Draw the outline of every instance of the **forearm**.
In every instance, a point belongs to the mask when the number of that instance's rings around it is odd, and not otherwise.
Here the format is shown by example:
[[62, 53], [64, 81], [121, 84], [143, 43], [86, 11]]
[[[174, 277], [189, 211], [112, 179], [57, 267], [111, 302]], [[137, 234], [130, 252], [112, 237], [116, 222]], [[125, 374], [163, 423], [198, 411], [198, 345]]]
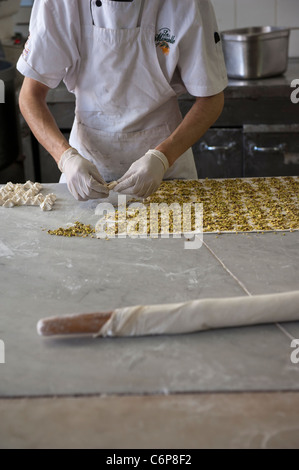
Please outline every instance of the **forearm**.
[[46, 100], [48, 89], [46, 86], [36, 82], [34, 80], [25, 78], [21, 91], [19, 101], [20, 109], [31, 130], [39, 142], [53, 157], [58, 164], [62, 154], [70, 147], [68, 142], [59, 129], [47, 105]]
[[210, 97], [197, 98], [196, 101], [181, 123], [171, 135], [156, 148], [166, 156], [171, 166], [184, 152], [185, 152], [200, 139], [219, 117], [223, 109], [224, 101], [224, 94], [221, 93]]

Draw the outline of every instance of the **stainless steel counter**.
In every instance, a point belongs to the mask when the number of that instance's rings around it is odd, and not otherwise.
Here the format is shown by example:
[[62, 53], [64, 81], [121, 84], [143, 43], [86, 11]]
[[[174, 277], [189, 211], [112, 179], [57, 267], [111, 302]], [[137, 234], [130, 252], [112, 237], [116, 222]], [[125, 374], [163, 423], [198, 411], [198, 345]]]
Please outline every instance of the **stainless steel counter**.
[[290, 97], [290, 85], [294, 79], [299, 79], [299, 58], [297, 59], [289, 59], [288, 69], [285, 74], [275, 77], [265, 79], [253, 80], [234, 80], [230, 79], [228, 86], [225, 92], [227, 98], [237, 98], [242, 97], [246, 98], [271, 97]]
[[[293, 59], [289, 59], [289, 64], [286, 73], [277, 77], [257, 80], [229, 80], [228, 86], [225, 91], [226, 98], [237, 98], [241, 97], [248, 98], [272, 96], [277, 97], [290, 96], [290, 85], [293, 79], [299, 79], [299, 58], [295, 58]], [[50, 91], [48, 95], [48, 103], [71, 103], [75, 101], [75, 98], [73, 94], [68, 92], [64, 84], [62, 82], [57, 88]]]

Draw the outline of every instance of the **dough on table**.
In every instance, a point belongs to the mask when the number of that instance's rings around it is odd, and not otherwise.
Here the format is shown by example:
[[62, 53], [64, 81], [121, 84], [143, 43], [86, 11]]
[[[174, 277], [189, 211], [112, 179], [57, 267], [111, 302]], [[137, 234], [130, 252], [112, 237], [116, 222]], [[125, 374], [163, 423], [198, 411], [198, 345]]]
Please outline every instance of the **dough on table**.
[[116, 187], [118, 183], [117, 181], [114, 181], [110, 183], [109, 182], [108, 187], [111, 191], [112, 190]]
[[3, 206], [5, 208], [11, 208], [17, 206], [40, 206], [41, 210], [46, 211], [51, 211], [56, 200], [56, 195], [52, 194], [45, 196], [40, 193], [43, 187], [40, 183], [35, 183], [28, 181], [24, 184], [14, 184], [10, 182], [1, 188], [0, 189], [0, 206]]

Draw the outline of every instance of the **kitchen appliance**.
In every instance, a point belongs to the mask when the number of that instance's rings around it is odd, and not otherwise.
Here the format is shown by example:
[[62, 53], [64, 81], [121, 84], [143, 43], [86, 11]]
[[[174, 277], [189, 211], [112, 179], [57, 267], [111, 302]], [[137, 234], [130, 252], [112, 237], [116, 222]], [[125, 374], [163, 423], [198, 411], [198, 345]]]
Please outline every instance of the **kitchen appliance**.
[[0, 183], [6, 183], [8, 179], [15, 180], [20, 183], [24, 178], [22, 162], [19, 162], [21, 153], [20, 134], [20, 126], [18, 118], [16, 102], [15, 81], [16, 70], [14, 65], [4, 60], [0, 60], [0, 82], [3, 93], [1, 93], [0, 110]]
[[251, 27], [224, 31], [221, 33], [225, 60], [229, 78], [240, 79], [257, 79], [275, 76], [282, 74], [287, 70], [288, 62], [289, 39], [291, 29], [299, 29], [299, 28], [288, 28], [268, 26], [263, 26], [259, 27]]
[[0, 60], [5, 58], [5, 56], [3, 48], [1, 41], [0, 42]]
[[[13, 64], [16, 64], [23, 50], [24, 45], [27, 39], [28, 35], [24, 29], [23, 21], [27, 22], [27, 18], [20, 10], [28, 10], [24, 8], [20, 9], [21, 0], [0, 0], [0, 59], [4, 58]], [[23, 76], [18, 72], [16, 72], [16, 87], [18, 87], [22, 84]], [[24, 38], [21, 33], [16, 31], [17, 24], [21, 28], [21, 32], [24, 32]], [[24, 6], [24, 0], [21, 2]], [[21, 22], [21, 25], [18, 23]]]
[[20, 123], [18, 117], [18, 111], [16, 101], [16, 71], [15, 62], [9, 59], [5, 51], [5, 44], [14, 34], [16, 15], [20, 7], [20, 0], [0, 0], [0, 41], [3, 45], [0, 48], [0, 84], [1, 88], [0, 111], [0, 184], [5, 183], [10, 180], [14, 182], [22, 182], [24, 179], [24, 171], [21, 148], [20, 127]]
[[0, 0], [0, 40], [5, 39], [10, 37], [14, 34], [15, 18], [16, 13], [19, 11], [20, 5], [21, 0]]

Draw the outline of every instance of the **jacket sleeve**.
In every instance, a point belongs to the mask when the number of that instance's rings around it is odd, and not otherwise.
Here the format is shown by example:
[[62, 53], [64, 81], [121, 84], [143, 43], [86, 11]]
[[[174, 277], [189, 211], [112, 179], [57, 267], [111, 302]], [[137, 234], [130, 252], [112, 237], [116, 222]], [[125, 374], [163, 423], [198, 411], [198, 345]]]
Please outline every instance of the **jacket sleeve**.
[[30, 34], [21, 56], [17, 64], [17, 68], [19, 72], [44, 84], [51, 88], [55, 88], [62, 80], [66, 80], [69, 90], [73, 89], [75, 85], [75, 73], [80, 61], [80, 23], [79, 12], [75, 1], [70, 2], [62, 0], [38, 0], [34, 2], [31, 16], [29, 29]]
[[189, 12], [188, 17], [192, 19], [183, 25], [181, 38], [179, 44], [179, 55], [178, 66], [182, 80], [188, 92], [195, 96], [210, 96], [218, 93], [224, 90], [227, 85], [227, 75], [222, 48], [221, 37], [218, 27], [213, 7], [210, 0], [193, 0], [191, 3], [192, 13]]

